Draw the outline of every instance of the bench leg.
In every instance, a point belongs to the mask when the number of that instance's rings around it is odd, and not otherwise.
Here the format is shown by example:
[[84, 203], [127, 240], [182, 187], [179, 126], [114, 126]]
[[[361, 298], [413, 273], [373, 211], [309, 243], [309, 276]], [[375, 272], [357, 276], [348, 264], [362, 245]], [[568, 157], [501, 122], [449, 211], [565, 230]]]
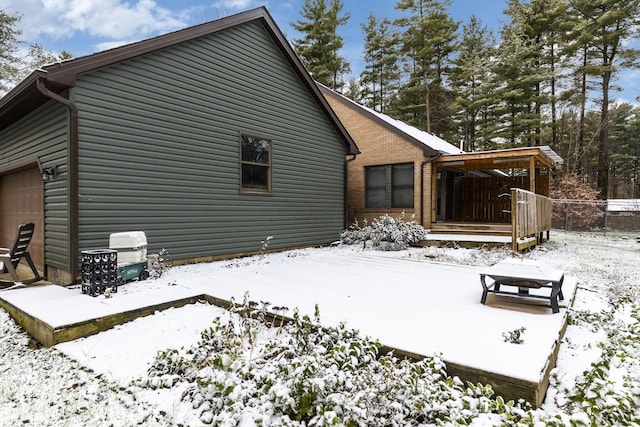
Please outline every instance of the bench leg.
[[[561, 288], [554, 285], [551, 292], [550, 301], [553, 313], [559, 313], [558, 296], [561, 295]], [[561, 299], [563, 299], [562, 296]]]
[[481, 278], [481, 282], [483, 289], [483, 291], [481, 299], [481, 304], [485, 304], [488, 292], [488, 288], [486, 284], [485, 277], [485, 275], [481, 275], [480, 278]]
[[486, 291], [488, 290], [483, 290], [482, 296], [481, 298], [481, 302], [482, 304], [486, 304], [486, 300], [488, 292]]

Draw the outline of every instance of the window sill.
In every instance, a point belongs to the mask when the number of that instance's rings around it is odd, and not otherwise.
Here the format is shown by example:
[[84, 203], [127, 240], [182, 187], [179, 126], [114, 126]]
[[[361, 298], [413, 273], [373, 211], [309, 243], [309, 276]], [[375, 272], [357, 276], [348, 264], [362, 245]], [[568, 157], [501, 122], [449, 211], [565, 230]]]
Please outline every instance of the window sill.
[[273, 194], [273, 192], [269, 191], [254, 190], [246, 189], [241, 189], [240, 192], [241, 195], [262, 195], [269, 196]]
[[363, 212], [368, 213], [400, 213], [404, 212], [408, 214], [415, 213], [415, 208], [364, 208]]

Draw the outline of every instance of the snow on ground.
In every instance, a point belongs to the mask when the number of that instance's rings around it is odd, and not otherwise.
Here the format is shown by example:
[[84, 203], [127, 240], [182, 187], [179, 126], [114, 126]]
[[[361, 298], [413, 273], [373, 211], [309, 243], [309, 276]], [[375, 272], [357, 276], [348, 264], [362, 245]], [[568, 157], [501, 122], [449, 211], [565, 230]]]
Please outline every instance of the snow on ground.
[[[180, 420], [191, 419], [189, 406], [181, 403], [179, 398], [184, 389], [139, 390], [130, 386], [131, 380], [145, 375], [157, 352], [172, 348], [187, 349], [199, 340], [200, 334], [215, 318], [227, 316], [226, 311], [206, 304], [194, 304], [183, 308], [166, 310], [90, 337], [58, 345], [54, 348], [39, 348], [21, 331], [4, 311], [0, 312], [0, 425], [170, 425]], [[640, 257], [640, 245], [635, 242], [635, 236], [567, 233], [553, 231], [551, 240], [525, 256], [540, 260], [580, 279], [573, 311], [599, 314], [621, 295], [630, 295], [635, 301], [638, 294], [637, 267]], [[300, 250], [207, 264], [190, 265], [172, 268], [159, 280], [128, 284], [121, 288], [118, 295], [131, 295], [200, 280], [205, 277], [237, 279], [243, 275], [248, 284], [256, 275], [256, 268], [275, 268], [284, 271], [302, 263], [337, 256], [343, 259], [347, 270], [349, 258], [356, 254], [363, 256], [360, 246]], [[568, 327], [559, 356], [555, 373], [557, 383], [550, 388], [544, 410], [557, 411], [556, 403], [562, 396], [564, 387], [571, 386], [600, 354], [597, 343], [607, 339], [602, 329], [593, 328], [586, 322]], [[457, 268], [452, 264], [487, 267], [510, 255], [503, 249], [416, 248], [400, 252], [376, 253], [377, 257], [371, 259], [372, 267], [385, 268], [380, 256], [405, 259], [409, 261], [435, 261], [449, 265], [453, 275]], [[355, 323], [357, 318], [339, 309], [320, 305], [321, 316]], [[292, 288], [283, 290], [283, 295], [299, 292], [302, 283], [294, 284]], [[280, 305], [279, 294], [258, 296]], [[343, 290], [346, 295], [357, 290], [346, 285]], [[398, 284], [402, 283], [402, 272], [397, 270]]]

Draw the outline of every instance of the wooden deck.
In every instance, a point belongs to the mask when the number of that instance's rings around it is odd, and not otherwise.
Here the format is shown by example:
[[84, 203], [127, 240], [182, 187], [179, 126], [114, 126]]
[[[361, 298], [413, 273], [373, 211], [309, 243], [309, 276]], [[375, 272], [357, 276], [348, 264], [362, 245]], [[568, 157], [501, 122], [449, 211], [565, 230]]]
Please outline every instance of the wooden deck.
[[[131, 299], [130, 303], [118, 305], [118, 311], [109, 311], [110, 300], [82, 295], [78, 289], [70, 289], [55, 285], [30, 287], [11, 291], [0, 291], [0, 305], [32, 336], [45, 345], [50, 346], [100, 332], [143, 316], [172, 307], [179, 307], [199, 301], [205, 301], [226, 308], [230, 303], [223, 292], [216, 296], [209, 294], [215, 287], [204, 293], [201, 287], [188, 290], [171, 287], [147, 293], [117, 296], [117, 300]], [[499, 373], [500, 357], [496, 354], [497, 372], [493, 372], [485, 368], [481, 369], [469, 364], [451, 361], [444, 358], [449, 374], [474, 383], [491, 384], [495, 392], [508, 400], [522, 398], [539, 407], [542, 403], [549, 383], [550, 372], [555, 365], [560, 343], [567, 325], [568, 316], [566, 309], [573, 301], [575, 293], [575, 283], [565, 288], [565, 299], [560, 314], [551, 314], [549, 305], [540, 300], [528, 300], [498, 295], [489, 295], [485, 306], [497, 309], [489, 311], [495, 315], [504, 315], [509, 318], [508, 311], [526, 312], [546, 319], [557, 318], [559, 327], [548, 331], [554, 336], [552, 345], [548, 350], [546, 361], [541, 361], [540, 366], [544, 366], [538, 381], [512, 377]], [[427, 356], [405, 348], [386, 346], [387, 350], [394, 350], [396, 355], [419, 360]], [[429, 301], [420, 301], [420, 308], [429, 311]], [[472, 288], [477, 289], [479, 302], [480, 282], [474, 280]], [[494, 329], [488, 327], [488, 333]]]

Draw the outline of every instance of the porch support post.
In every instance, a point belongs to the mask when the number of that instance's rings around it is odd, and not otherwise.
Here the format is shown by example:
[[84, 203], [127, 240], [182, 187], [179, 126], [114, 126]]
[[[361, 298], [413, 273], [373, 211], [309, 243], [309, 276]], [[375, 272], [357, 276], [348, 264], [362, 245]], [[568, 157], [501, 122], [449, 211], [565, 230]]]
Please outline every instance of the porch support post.
[[430, 186], [431, 184], [431, 213], [430, 211], [431, 219], [431, 224], [437, 222], [437, 179], [438, 167], [436, 162], [432, 162], [431, 179]]
[[550, 198], [550, 192], [551, 178], [551, 174], [552, 172], [550, 167], [547, 167], [546, 170], [546, 176], [545, 181], [546, 179], [546, 184], [545, 186], [547, 190], [545, 195], [544, 193], [543, 195]]
[[532, 155], [529, 160], [529, 191], [536, 193], [536, 187], [535, 166], [535, 159]]

